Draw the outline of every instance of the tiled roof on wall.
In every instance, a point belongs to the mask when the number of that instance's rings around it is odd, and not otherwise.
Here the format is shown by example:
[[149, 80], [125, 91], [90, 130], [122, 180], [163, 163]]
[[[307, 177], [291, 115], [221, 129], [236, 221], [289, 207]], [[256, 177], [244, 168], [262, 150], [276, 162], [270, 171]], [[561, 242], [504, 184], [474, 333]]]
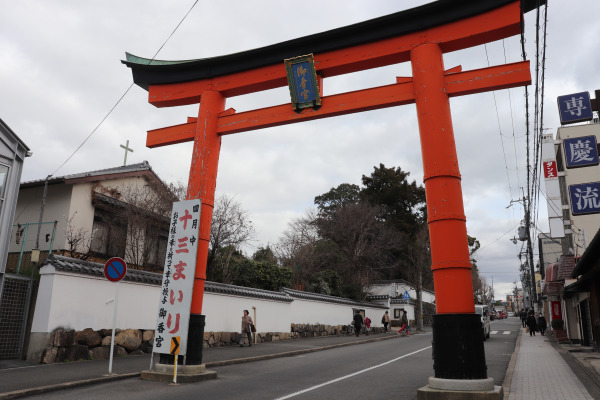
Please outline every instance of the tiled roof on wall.
[[387, 309], [387, 307], [377, 304], [364, 301], [360, 301], [339, 297], [322, 294], [301, 291], [285, 288], [280, 289], [292, 297], [295, 297], [301, 299], [312, 300], [326, 302], [345, 304], [355, 306], [364, 306], [368, 307], [377, 308]]
[[[104, 277], [104, 264], [97, 263], [58, 255], [51, 254], [42, 265], [42, 267], [48, 264], [52, 266], [58, 271], [70, 272], [80, 274], [100, 277]], [[144, 283], [156, 285], [161, 285], [162, 281], [162, 274], [155, 273], [132, 269], [128, 269], [127, 273], [123, 280], [133, 282]]]

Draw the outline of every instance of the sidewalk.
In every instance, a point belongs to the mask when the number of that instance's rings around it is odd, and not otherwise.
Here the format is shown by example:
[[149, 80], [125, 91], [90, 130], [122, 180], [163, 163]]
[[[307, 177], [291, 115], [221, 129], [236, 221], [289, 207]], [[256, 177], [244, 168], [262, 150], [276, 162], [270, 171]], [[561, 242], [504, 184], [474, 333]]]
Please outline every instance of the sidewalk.
[[[575, 357], [570, 354], [568, 348], [574, 345], [558, 345], [552, 335], [547, 332], [545, 337], [538, 334], [532, 337], [521, 328], [517, 342], [504, 382], [504, 400], [554, 399], [558, 400], [567, 399], [578, 400], [599, 399], [600, 393], [598, 385], [600, 374], [600, 369], [596, 370], [593, 365], [600, 367], [600, 363], [590, 362], [588, 366], [584, 365], [585, 357]], [[600, 360], [600, 353], [588, 353], [590, 358]]]
[[[113, 362], [112, 375], [108, 375], [109, 360], [96, 360], [50, 364], [40, 364], [17, 360], [0, 360], [0, 400], [20, 398], [50, 391], [140, 376], [143, 370], [148, 370], [150, 366], [150, 355], [114, 358]], [[367, 336], [333, 336], [263, 343], [249, 347], [236, 347], [204, 348], [203, 353], [203, 361], [207, 369], [225, 365], [236, 364], [274, 358], [291, 356], [334, 348], [378, 341], [396, 339], [401, 337], [391, 332], [385, 334], [374, 334]], [[155, 356], [157, 362], [159, 356]]]

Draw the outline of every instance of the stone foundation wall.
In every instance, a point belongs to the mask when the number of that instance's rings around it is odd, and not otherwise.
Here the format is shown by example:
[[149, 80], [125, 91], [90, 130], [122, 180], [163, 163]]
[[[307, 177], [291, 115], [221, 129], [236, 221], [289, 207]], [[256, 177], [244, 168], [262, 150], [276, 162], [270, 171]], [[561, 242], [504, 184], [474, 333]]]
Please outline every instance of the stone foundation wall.
[[[351, 331], [349, 326], [341, 325], [336, 326], [316, 324], [291, 324], [291, 332], [258, 332], [255, 334], [256, 338], [256, 343], [271, 342], [315, 337], [349, 335]], [[220, 347], [237, 345], [241, 338], [241, 332], [204, 332], [204, 347]], [[379, 327], [372, 327], [370, 332], [374, 334], [383, 332], [383, 328]]]
[[[82, 331], [57, 329], [49, 334], [45, 350], [41, 352], [38, 362], [49, 364], [62, 362], [95, 359], [109, 359], [110, 352], [112, 329], [95, 330], [88, 328]], [[291, 332], [259, 332], [255, 334], [257, 343], [281, 341], [315, 337], [348, 335], [352, 333], [350, 327], [345, 325], [334, 326], [317, 324], [291, 324]], [[139, 355], [152, 352], [154, 330], [146, 330], [130, 329], [122, 330], [116, 329], [115, 336], [114, 356], [119, 357], [131, 355]], [[204, 332], [204, 347], [220, 347], [237, 345], [241, 338], [241, 332]], [[370, 332], [374, 334], [384, 332], [381, 327], [372, 327]]]
[[[112, 330], [108, 329], [95, 330], [88, 328], [82, 331], [57, 329], [49, 333], [45, 349], [40, 354], [39, 362], [48, 364], [61, 362], [94, 359], [110, 359], [110, 353]], [[138, 355], [151, 352], [154, 335], [154, 330], [146, 330], [130, 329], [122, 330], [116, 329], [115, 334], [114, 356]]]

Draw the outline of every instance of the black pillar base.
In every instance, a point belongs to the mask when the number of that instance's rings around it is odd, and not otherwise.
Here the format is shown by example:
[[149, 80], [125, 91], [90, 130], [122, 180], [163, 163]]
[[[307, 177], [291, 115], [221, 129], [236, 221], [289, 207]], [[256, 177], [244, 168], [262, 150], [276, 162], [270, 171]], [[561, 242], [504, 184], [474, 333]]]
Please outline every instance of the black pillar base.
[[198, 365], [202, 364], [202, 354], [204, 339], [205, 315], [197, 314], [191, 314], [190, 317], [188, 335], [186, 361], [187, 365]]
[[[204, 334], [205, 316], [198, 314], [191, 314], [190, 317], [187, 342], [186, 359], [186, 365], [202, 365], [202, 354]], [[159, 362], [162, 364], [173, 365], [176, 356], [168, 354], [161, 354]], [[180, 355], [178, 359], [178, 365], [183, 365], [184, 356]]]
[[433, 319], [433, 351], [435, 378], [446, 379], [487, 379], [487, 370], [483, 340], [484, 342], [481, 320], [479, 314], [434, 314]]

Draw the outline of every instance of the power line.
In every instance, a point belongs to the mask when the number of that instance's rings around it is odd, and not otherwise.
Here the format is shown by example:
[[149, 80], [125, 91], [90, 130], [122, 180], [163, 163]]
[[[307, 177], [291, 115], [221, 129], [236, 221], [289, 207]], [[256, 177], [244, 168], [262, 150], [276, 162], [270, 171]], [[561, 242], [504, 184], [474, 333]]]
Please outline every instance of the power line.
[[[104, 122], [112, 113], [121, 102], [128, 93], [135, 83], [131, 83], [129, 86], [107, 113], [91, 132], [84, 140], [75, 150], [49, 177], [53, 176], [73, 157], [96, 132]], [[177, 30], [193, 9], [197, 5], [198, 0], [196, 0], [192, 5], [167, 38], [148, 62], [149, 65], [156, 57]]]

